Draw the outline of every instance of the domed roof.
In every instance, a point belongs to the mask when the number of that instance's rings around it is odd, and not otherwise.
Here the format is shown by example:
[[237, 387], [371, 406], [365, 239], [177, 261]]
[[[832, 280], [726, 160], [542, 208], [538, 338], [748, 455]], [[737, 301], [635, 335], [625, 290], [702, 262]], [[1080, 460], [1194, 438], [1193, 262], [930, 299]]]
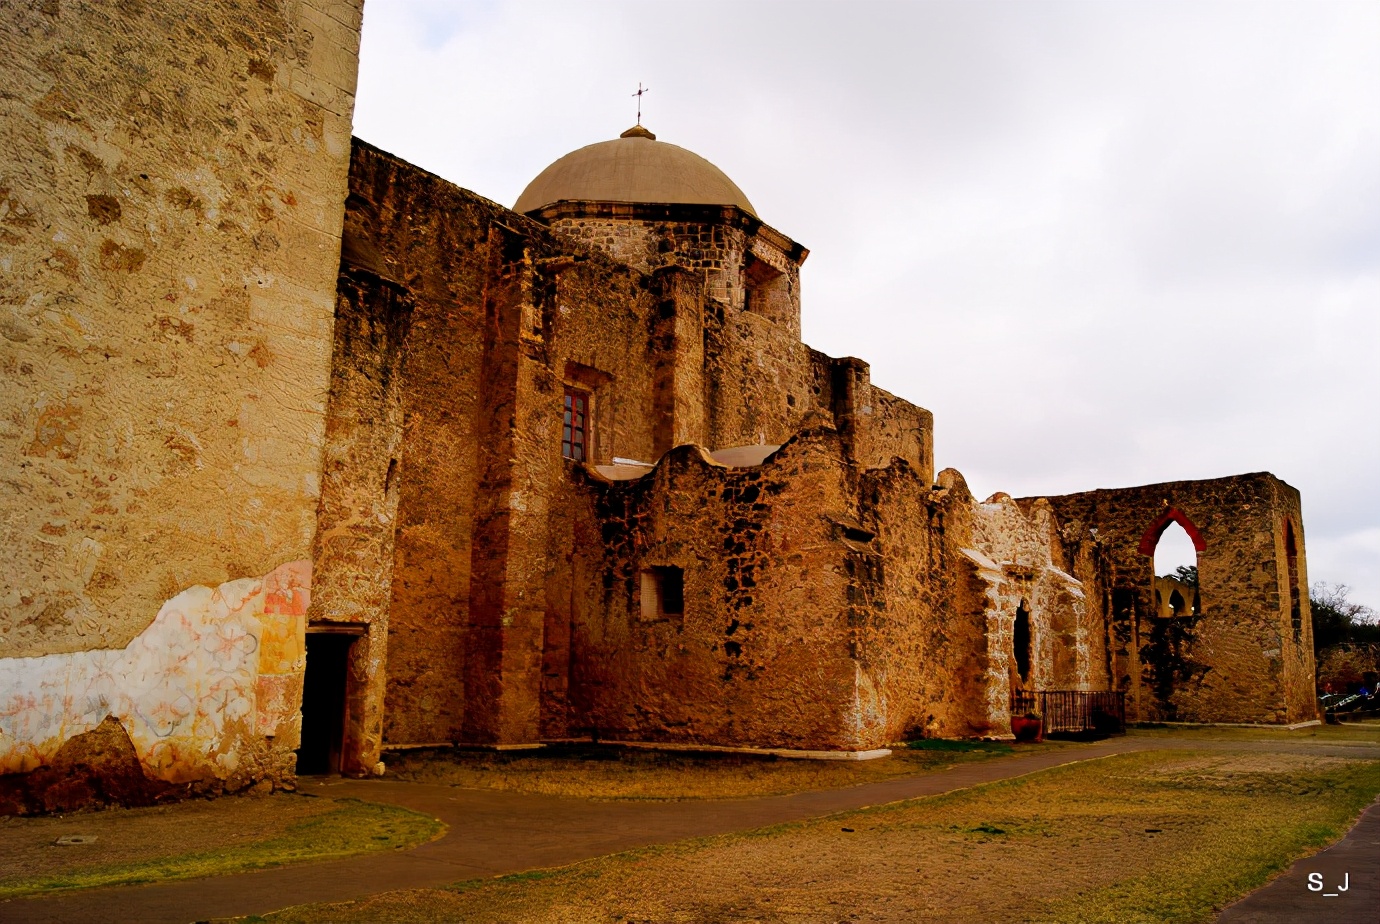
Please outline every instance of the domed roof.
[[755, 217], [756, 213], [745, 194], [716, 166], [693, 152], [671, 144], [656, 141], [652, 133], [639, 125], [623, 133], [620, 138], [583, 147], [555, 161], [530, 182], [518, 199], [513, 210], [523, 214], [562, 200], [583, 200], [640, 203], [668, 203], [737, 206]]

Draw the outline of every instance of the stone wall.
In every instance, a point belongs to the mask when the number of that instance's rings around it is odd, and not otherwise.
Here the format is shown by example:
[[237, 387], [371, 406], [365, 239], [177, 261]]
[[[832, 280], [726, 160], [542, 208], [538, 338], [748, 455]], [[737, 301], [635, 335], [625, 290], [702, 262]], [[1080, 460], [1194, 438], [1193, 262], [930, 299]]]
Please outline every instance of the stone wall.
[[[611, 462], [614, 456], [650, 460], [678, 428], [696, 439], [703, 430], [703, 405], [679, 399], [677, 382], [686, 370], [675, 360], [678, 339], [695, 348], [701, 341], [677, 330], [683, 324], [700, 325], [698, 288], [673, 277], [646, 276], [555, 237], [544, 227], [358, 141], [351, 174], [349, 247], [356, 263], [392, 282], [414, 307], [400, 380], [401, 452], [396, 472], [398, 507], [389, 627], [385, 740], [392, 744], [536, 739], [544, 614], [539, 601], [547, 566], [548, 498], [564, 481], [560, 441], [561, 405], [566, 384], [587, 390], [591, 398], [592, 463]], [[671, 396], [659, 411], [657, 392], [660, 380], [670, 381]]]
[[[359, 0], [290, 0], [279, 5], [234, 1], [100, 4], [48, 0], [8, 6], [0, 20], [0, 114], [0, 464], [7, 476], [0, 494], [0, 541], [10, 557], [0, 590], [0, 662], [17, 677], [48, 656], [93, 657], [139, 644], [167, 608], [197, 587], [238, 586], [308, 558], [315, 525], [337, 269], [359, 34]], [[221, 739], [192, 731], [194, 743], [178, 751], [188, 773], [221, 773], [201, 758]], [[290, 760], [263, 765], [266, 775], [290, 774]]]
[[941, 474], [941, 486], [904, 460], [862, 474], [857, 528], [844, 531], [851, 545], [855, 587], [850, 609], [855, 651], [876, 699], [885, 711], [885, 742], [912, 737], [962, 737], [992, 733], [987, 721], [986, 678], [991, 657], [986, 636], [988, 626], [986, 589], [963, 550], [972, 543], [972, 500], [960, 475], [951, 470]]
[[[1048, 507], [1025, 512], [1004, 493], [977, 503], [958, 472], [946, 469], [935, 486], [902, 459], [886, 467], [870, 469], [862, 475], [860, 515], [862, 530], [857, 571], [871, 576], [857, 591], [866, 606], [856, 609], [859, 661], [886, 707], [888, 741], [912, 735], [957, 737], [1008, 734], [1011, 696], [1017, 690], [1055, 689], [1104, 690], [1106, 679], [1101, 613], [1087, 603], [1082, 583], [1071, 575]], [[1016, 652], [1016, 623], [1021, 610], [1027, 615], [1030, 643], [1023, 675]]]
[[[609, 483], [585, 474], [569, 500], [569, 578], [553, 583], [546, 603], [556, 622], [570, 626], [567, 714], [549, 716], [546, 731], [621, 739], [853, 750], [874, 747], [885, 737], [876, 701], [850, 650], [850, 547], [836, 524], [856, 521], [856, 511], [836, 433], [821, 429], [800, 434], [758, 466], [732, 469], [713, 462], [697, 447], [682, 447], [663, 457], [653, 473], [637, 481]], [[683, 604], [676, 613], [657, 609], [648, 599], [656, 569], [678, 569], [683, 581]]]
[[[1102, 602], [1107, 618], [1110, 668], [1115, 688], [1127, 691], [1131, 715], [1142, 720], [1223, 721], [1281, 723], [1316, 718], [1310, 614], [1307, 609], [1307, 581], [1299, 492], [1266, 472], [1211, 480], [1169, 483], [1048, 498], [1067, 549], [1084, 548], [1073, 570]], [[1197, 543], [1200, 611], [1163, 616], [1154, 605], [1153, 555], [1160, 533], [1177, 520]], [[1288, 550], [1291, 540], [1295, 552], [1292, 567]]]
[[346, 266], [339, 280], [332, 371], [317, 531], [313, 547], [315, 592], [309, 617], [314, 628], [336, 630], [349, 626], [362, 632], [350, 649], [346, 686], [346, 710], [342, 770], [351, 773], [369, 772], [380, 759], [388, 634], [402, 448], [402, 382], [413, 308], [411, 300], [399, 286], [356, 264], [347, 253]]
[[[1101, 615], [1087, 606], [1081, 583], [1070, 574], [1047, 504], [1027, 515], [1005, 494], [978, 505], [956, 472], [946, 471], [938, 487], [903, 459], [869, 471], [849, 462], [842, 434], [827, 426], [799, 433], [757, 467], [725, 468], [690, 446], [675, 450], [640, 480], [609, 483], [591, 474], [553, 512], [552, 549], [572, 550], [567, 567], [553, 554], [554, 575], [548, 582], [543, 735], [862, 751], [906, 737], [1007, 734], [1011, 693], [1017, 689], [1102, 689], [1106, 682]], [[661, 570], [670, 568], [683, 580], [683, 609], [668, 614], [645, 602]], [[1031, 668], [1017, 677], [1012, 628], [1022, 606], [1032, 622]]]

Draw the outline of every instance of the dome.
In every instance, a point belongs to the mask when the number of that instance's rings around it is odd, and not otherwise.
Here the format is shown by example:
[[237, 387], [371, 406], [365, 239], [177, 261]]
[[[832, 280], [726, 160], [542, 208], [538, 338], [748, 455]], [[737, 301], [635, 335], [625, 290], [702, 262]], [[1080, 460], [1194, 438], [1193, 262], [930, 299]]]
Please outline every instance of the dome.
[[656, 140], [652, 133], [639, 125], [623, 133], [620, 138], [583, 147], [555, 161], [530, 182], [518, 199], [513, 209], [522, 214], [562, 200], [691, 204], [736, 206], [756, 217], [755, 211], [744, 193], [724, 173], [707, 160], [683, 148]]

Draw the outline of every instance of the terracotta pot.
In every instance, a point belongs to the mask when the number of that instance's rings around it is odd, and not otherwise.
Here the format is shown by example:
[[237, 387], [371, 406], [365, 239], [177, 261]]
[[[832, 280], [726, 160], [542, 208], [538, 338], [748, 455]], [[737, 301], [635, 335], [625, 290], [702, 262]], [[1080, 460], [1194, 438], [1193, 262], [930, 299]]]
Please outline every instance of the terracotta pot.
[[1017, 741], [1028, 742], [1040, 742], [1042, 738], [1042, 720], [1038, 718], [1028, 718], [1024, 716], [1012, 716], [1011, 727]]

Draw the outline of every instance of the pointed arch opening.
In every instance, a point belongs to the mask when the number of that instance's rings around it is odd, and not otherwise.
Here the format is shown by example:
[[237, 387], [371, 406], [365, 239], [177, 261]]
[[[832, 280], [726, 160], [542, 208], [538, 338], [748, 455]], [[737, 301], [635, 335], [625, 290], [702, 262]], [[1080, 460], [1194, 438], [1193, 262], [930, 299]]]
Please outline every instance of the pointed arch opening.
[[1201, 598], [1199, 576], [1199, 553], [1205, 550], [1206, 544], [1195, 524], [1179, 510], [1171, 507], [1158, 517], [1145, 532], [1140, 543], [1140, 552], [1151, 557], [1155, 608], [1157, 615], [1164, 617], [1197, 616], [1201, 611]]

